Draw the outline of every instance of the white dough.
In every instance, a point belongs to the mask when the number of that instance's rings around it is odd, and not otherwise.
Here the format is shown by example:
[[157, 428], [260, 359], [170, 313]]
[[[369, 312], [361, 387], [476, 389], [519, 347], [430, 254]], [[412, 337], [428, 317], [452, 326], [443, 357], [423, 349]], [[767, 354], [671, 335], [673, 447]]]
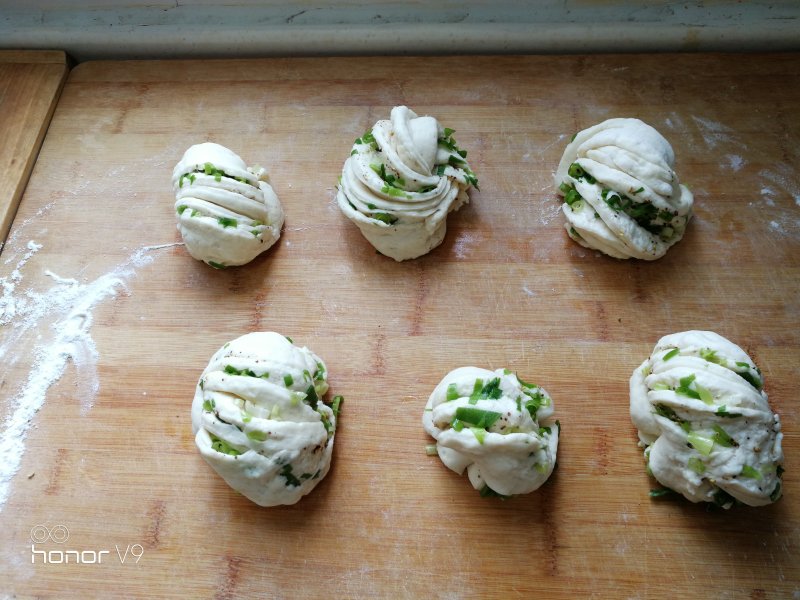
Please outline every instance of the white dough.
[[462, 156], [454, 149], [445, 146], [453, 140], [435, 118], [428, 116], [421, 117], [405, 106], [392, 108], [390, 120], [379, 120], [364, 137], [357, 139], [345, 164], [337, 194], [337, 202], [343, 213], [355, 223], [367, 239], [379, 252], [398, 261], [415, 258], [425, 254], [440, 244], [445, 236], [447, 215], [469, 201], [467, 190], [473, 185], [477, 186], [477, 179]]
[[[452, 371], [439, 383], [430, 396], [423, 414], [423, 427], [428, 434], [435, 438], [438, 455], [447, 467], [461, 475], [466, 468], [471, 485], [483, 495], [495, 493], [504, 496], [528, 493], [537, 489], [548, 479], [555, 465], [560, 427], [556, 423], [544, 428], [540, 423], [553, 415], [553, 403], [546, 391], [538, 386], [522, 383], [515, 374], [503, 369], [494, 371], [473, 367], [462, 367]], [[497, 419], [486, 428], [464, 420], [456, 421], [458, 415], [475, 409], [497, 415]]]
[[180, 233], [191, 256], [217, 268], [242, 265], [249, 262], [269, 248], [278, 240], [284, 220], [283, 208], [268, 181], [265, 170], [260, 167], [248, 167], [237, 154], [218, 144], [207, 142], [189, 147], [173, 171], [172, 181], [176, 196], [175, 209]]
[[[555, 175], [555, 184], [560, 195], [568, 197], [562, 186], [573, 187], [583, 199], [571, 204], [565, 203], [561, 206], [566, 219], [565, 226], [570, 237], [581, 245], [620, 259], [635, 258], [651, 261], [662, 257], [668, 249], [682, 238], [691, 215], [693, 196], [686, 186], [680, 184], [674, 170], [674, 153], [669, 143], [655, 129], [639, 120], [631, 118], [614, 118], [579, 132], [566, 148]], [[576, 163], [588, 176], [570, 174], [570, 166]]]
[[715, 333], [703, 331], [688, 331], [664, 336], [656, 345], [650, 357], [634, 371], [630, 381], [630, 411], [653, 476], [663, 485], [681, 494], [693, 502], [712, 502], [728, 508], [736, 501], [753, 506], [769, 504], [780, 498], [783, 457], [780, 418], [770, 409], [761, 374], [751, 359], [741, 348]]
[[325, 363], [309, 349], [294, 346], [286, 337], [273, 332], [254, 332], [235, 339], [216, 352], [201, 375], [192, 405], [192, 425], [196, 444], [203, 458], [230, 486], [260, 506], [291, 505], [310, 492], [327, 473], [330, 467], [336, 424], [335, 412], [321, 400], [328, 388]]

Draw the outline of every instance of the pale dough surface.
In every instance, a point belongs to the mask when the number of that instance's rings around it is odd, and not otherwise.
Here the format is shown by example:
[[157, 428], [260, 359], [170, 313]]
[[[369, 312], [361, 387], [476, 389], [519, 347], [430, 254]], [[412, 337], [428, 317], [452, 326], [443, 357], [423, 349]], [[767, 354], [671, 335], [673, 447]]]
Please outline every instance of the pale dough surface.
[[282, 335], [272, 332], [253, 332], [231, 341], [216, 352], [200, 377], [192, 405], [191, 416], [196, 445], [205, 461], [234, 489], [261, 506], [292, 505], [309, 492], [325, 477], [330, 467], [337, 417], [321, 398], [328, 388], [326, 367], [321, 359], [305, 347], [297, 347]]
[[337, 202], [343, 213], [357, 225], [364, 236], [379, 252], [398, 261], [415, 258], [425, 254], [440, 244], [445, 236], [447, 215], [469, 201], [467, 190], [477, 181], [463, 155], [439, 142], [448, 138], [444, 129], [434, 117], [418, 115], [404, 105], [392, 108], [390, 120], [379, 120], [366, 135], [367, 139], [359, 138], [353, 146], [350, 157], [346, 160], [337, 192]]
[[[563, 204], [562, 210], [566, 218], [565, 226], [571, 238], [585, 247], [598, 250], [610, 256], [622, 259], [633, 258], [652, 260], [662, 257], [668, 249], [682, 238], [691, 215], [693, 195], [685, 185], [681, 185], [673, 168], [675, 159], [672, 147], [658, 131], [640, 120], [631, 118], [613, 118], [579, 132], [567, 146], [555, 174], [555, 185], [563, 197], [562, 184], [574, 186], [584, 200], [573, 205]], [[615, 196], [639, 208], [645, 204], [652, 205], [659, 216], [648, 222], [649, 230], [624, 210], [617, 210], [606, 200]], [[573, 177], [568, 171], [576, 163], [596, 181]]]
[[741, 348], [718, 334], [706, 331], [688, 331], [664, 336], [656, 345], [650, 357], [634, 371], [630, 380], [630, 411], [653, 476], [663, 485], [681, 494], [693, 502], [718, 502], [720, 490], [740, 502], [753, 506], [769, 504], [781, 495], [780, 468], [783, 463], [782, 436], [779, 416], [770, 409], [761, 374], [752, 360]]
[[248, 167], [240, 157], [230, 150], [216, 143], [207, 142], [191, 146], [173, 170], [172, 182], [176, 197], [175, 206], [178, 228], [191, 256], [218, 268], [246, 264], [273, 245], [279, 239], [284, 220], [283, 209], [273, 189], [268, 182], [265, 170], [259, 167]]
[[[423, 416], [423, 427], [436, 441], [437, 454], [447, 467], [459, 474], [466, 470], [472, 486], [482, 493], [486, 485], [495, 493], [505, 496], [528, 493], [537, 489], [548, 479], [555, 465], [560, 428], [548, 420], [553, 414], [553, 402], [545, 390], [538, 386], [522, 383], [515, 374], [503, 369], [494, 371], [473, 367], [462, 367], [449, 372], [436, 387], [427, 402]], [[476, 409], [500, 414], [499, 418], [488, 427], [475, 430], [467, 423], [459, 432], [453, 424], [460, 409]], [[500, 390], [486, 398], [476, 393], [477, 382]]]

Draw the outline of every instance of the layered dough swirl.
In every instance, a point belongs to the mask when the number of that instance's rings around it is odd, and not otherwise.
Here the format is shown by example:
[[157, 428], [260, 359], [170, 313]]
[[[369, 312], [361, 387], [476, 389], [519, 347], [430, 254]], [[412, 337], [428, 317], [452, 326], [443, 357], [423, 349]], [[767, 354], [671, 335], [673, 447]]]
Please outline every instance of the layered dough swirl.
[[559, 434], [559, 423], [543, 425], [553, 414], [553, 403], [546, 391], [538, 386], [521, 381], [516, 375], [504, 369], [494, 371], [473, 367], [462, 367], [452, 371], [444, 377], [431, 394], [423, 414], [423, 426], [426, 432], [436, 439], [436, 450], [443, 463], [452, 470], [461, 475], [466, 468], [471, 485], [483, 495], [507, 496], [527, 493], [537, 489], [548, 479], [555, 465]]
[[216, 268], [241, 265], [251, 261], [259, 254], [272, 246], [278, 240], [284, 219], [283, 209], [267, 178], [265, 170], [260, 167], [248, 167], [237, 154], [218, 144], [208, 142], [191, 146], [173, 170], [172, 181], [176, 196], [175, 207], [178, 227], [190, 255]]
[[630, 410], [633, 423], [638, 429], [650, 472], [661, 484], [694, 502], [712, 502], [727, 508], [738, 502], [753, 506], [769, 504], [780, 498], [783, 457], [780, 418], [770, 409], [761, 374], [752, 360], [741, 348], [715, 333], [703, 331], [687, 331], [663, 337], [656, 345], [650, 357], [634, 371], [630, 381]]
[[614, 118], [579, 132], [566, 148], [555, 175], [555, 184], [564, 199], [562, 209], [566, 219], [565, 227], [573, 240], [587, 248], [595, 249], [615, 258], [653, 260], [662, 257], [668, 249], [682, 238], [691, 215], [693, 196], [686, 186], [681, 185], [674, 170], [674, 154], [671, 146], [657, 130], [637, 119], [629, 118]]
[[478, 186], [477, 179], [466, 161], [467, 152], [458, 148], [452, 136], [453, 130], [444, 128], [431, 116], [419, 116], [406, 106], [392, 108], [390, 120], [380, 120], [366, 133], [355, 141], [350, 156], [345, 162], [337, 194], [337, 202], [343, 213], [355, 223], [367, 239], [379, 252], [398, 261], [415, 258], [427, 253], [442, 242], [446, 231], [446, 216], [469, 201], [467, 189]]
[[196, 445], [205, 461], [231, 486], [258, 505], [269, 506], [293, 504], [313, 489], [329, 470], [341, 397], [335, 397], [331, 407], [322, 402], [322, 397], [328, 389], [326, 367], [322, 359], [306, 348], [295, 347], [286, 337], [273, 332], [257, 332], [247, 334], [225, 345], [214, 354], [199, 380], [192, 406], [192, 424]]

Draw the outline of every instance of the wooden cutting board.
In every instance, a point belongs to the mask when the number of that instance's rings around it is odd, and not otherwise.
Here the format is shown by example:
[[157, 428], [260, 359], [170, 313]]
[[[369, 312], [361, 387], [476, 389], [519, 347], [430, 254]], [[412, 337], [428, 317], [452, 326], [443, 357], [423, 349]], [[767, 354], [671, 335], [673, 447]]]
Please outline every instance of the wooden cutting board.
[[[27, 428], [20, 465], [0, 514], [0, 591], [20, 597], [519, 598], [786, 598], [800, 595], [800, 441], [798, 437], [800, 230], [800, 117], [800, 55], [623, 55], [600, 56], [276, 59], [272, 60], [107, 62], [81, 63], [70, 74], [0, 261], [0, 278], [18, 272], [16, 295], [72, 286], [96, 292], [83, 326], [92, 340], [52, 386]], [[654, 500], [628, 412], [628, 378], [662, 335], [688, 329], [712, 329], [744, 347], [764, 371], [771, 404], [782, 416], [786, 462], [783, 499], [771, 507], [710, 511], [682, 500]], [[276, 330], [319, 353], [328, 363], [332, 393], [345, 395], [331, 472], [312, 494], [291, 507], [262, 509], [236, 494], [198, 457], [190, 430], [189, 407], [199, 374], [221, 344], [253, 330]], [[675, 148], [678, 174], [696, 193], [695, 216], [683, 241], [656, 263], [614, 261], [571, 243], [563, 229], [551, 175], [572, 133], [613, 116], [637, 116], [660, 130]], [[398, 103], [437, 117], [466, 149], [482, 188], [451, 218], [444, 245], [419, 260], [398, 263], [377, 254], [334, 204], [335, 183], [354, 140]], [[421, 414], [430, 391], [449, 370], [464, 365], [511, 369], [548, 389], [563, 427], [556, 473], [538, 492], [504, 501], [481, 498], [466, 482], [426, 453]], [[189, 144], [216, 140], [268, 169], [287, 216], [280, 244], [246, 267], [218, 272], [188, 257], [175, 230], [170, 172]], [[15, 344], [0, 368], [4, 417], [14, 414], [27, 381], [42, 382], [40, 353], [63, 328], [68, 305], [27, 323], [0, 327], [0, 342]], [[82, 563], [48, 564], [31, 549], [86, 551]]]
[[2, 170], [0, 177], [0, 241], [5, 240], [35, 161], [68, 71], [66, 53], [59, 51], [24, 51], [0, 50], [0, 130], [3, 141], [0, 145], [0, 166]]

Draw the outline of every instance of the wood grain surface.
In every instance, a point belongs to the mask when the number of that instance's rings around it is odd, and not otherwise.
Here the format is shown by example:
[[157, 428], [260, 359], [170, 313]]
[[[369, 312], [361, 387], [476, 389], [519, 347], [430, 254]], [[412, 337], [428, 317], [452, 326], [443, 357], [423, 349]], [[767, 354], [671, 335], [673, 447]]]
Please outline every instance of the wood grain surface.
[[0, 131], [2, 135], [0, 146], [0, 240], [5, 240], [26, 185], [68, 71], [66, 56], [63, 51], [26, 51], [0, 50]]
[[[799, 300], [800, 264], [800, 117], [800, 57], [796, 55], [623, 55], [601, 56], [283, 59], [226, 61], [97, 62], [78, 65], [70, 74], [0, 262], [0, 277], [9, 277], [33, 241], [43, 246], [22, 265], [17, 289], [41, 293], [59, 284], [52, 274], [88, 286], [110, 275], [119, 278], [116, 295], [94, 305], [89, 331], [98, 356], [71, 361], [30, 423], [20, 467], [0, 514], [0, 592], [19, 597], [368, 598], [787, 598], [800, 596]], [[763, 370], [771, 404], [782, 416], [786, 462], [783, 499], [770, 507], [710, 511], [682, 500], [654, 500], [628, 410], [628, 378], [662, 335], [688, 329], [713, 329], [745, 348]], [[313, 493], [291, 507], [261, 509], [235, 493], [200, 459], [191, 435], [189, 408], [199, 374], [221, 344], [253, 330], [278, 330], [326, 359], [332, 393], [345, 395], [331, 472]], [[564, 231], [551, 175], [571, 134], [612, 116], [637, 116], [659, 129], [675, 148], [678, 174], [696, 193], [695, 215], [683, 240], [656, 263], [612, 260], [571, 243]], [[451, 217], [444, 245], [420, 259], [399, 264], [376, 253], [334, 203], [334, 186], [354, 139], [399, 103], [439, 118], [468, 152], [482, 189]], [[548, 389], [563, 427], [556, 472], [538, 492], [504, 501], [479, 497], [466, 480], [425, 454], [421, 415], [429, 393], [447, 371], [463, 365], [510, 369]], [[266, 167], [286, 212], [286, 227], [276, 247], [247, 266], [219, 272], [190, 258], [183, 247], [147, 248], [180, 241], [174, 222], [171, 170], [189, 144], [213, 140]], [[45, 315], [25, 332], [12, 322], [0, 329], [0, 340], [15, 338], [15, 355], [0, 366], [4, 417], [11, 413], [63, 311]], [[31, 530], [66, 526], [71, 537], [61, 547], [48, 540], [40, 549], [110, 550], [102, 564], [32, 564]], [[142, 551], [138, 562], [115, 555], [138, 543]]]

